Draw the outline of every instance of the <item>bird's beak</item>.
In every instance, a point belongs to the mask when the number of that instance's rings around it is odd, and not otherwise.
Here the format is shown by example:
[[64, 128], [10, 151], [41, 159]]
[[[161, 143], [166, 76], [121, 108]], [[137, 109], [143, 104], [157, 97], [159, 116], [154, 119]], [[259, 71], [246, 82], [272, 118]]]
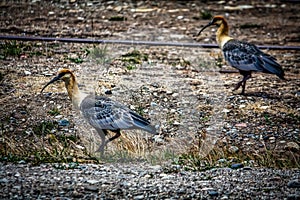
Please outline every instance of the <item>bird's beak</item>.
[[60, 80], [60, 78], [64, 75], [60, 74], [59, 75], [55, 77], [42, 88], [41, 93], [42, 93], [45, 88], [49, 85], [59, 80]]
[[200, 30], [197, 36], [199, 36], [202, 31], [208, 27], [212, 25], [213, 25], [211, 21], [210, 23], [209, 23]]

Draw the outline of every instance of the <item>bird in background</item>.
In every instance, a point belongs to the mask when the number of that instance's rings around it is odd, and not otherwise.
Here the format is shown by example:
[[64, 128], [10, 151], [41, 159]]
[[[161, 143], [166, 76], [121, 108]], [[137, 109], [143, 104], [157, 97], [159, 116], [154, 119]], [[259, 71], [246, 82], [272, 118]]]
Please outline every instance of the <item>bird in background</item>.
[[233, 67], [239, 70], [240, 74], [243, 75], [242, 80], [238, 82], [234, 90], [239, 89], [242, 85], [242, 90], [241, 94], [245, 94], [246, 81], [251, 77], [251, 72], [260, 72], [278, 75], [277, 76], [281, 79], [285, 80], [284, 76], [284, 72], [281, 66], [277, 63], [275, 58], [272, 56], [263, 52], [256, 46], [247, 42], [237, 40], [229, 36], [229, 27], [226, 20], [223, 16], [214, 16], [212, 20], [198, 32], [198, 37], [202, 31], [208, 27], [214, 25], [218, 26], [216, 37], [217, 42], [222, 51], [226, 61]]
[[[75, 76], [71, 70], [67, 69], [60, 69], [55, 77], [42, 88], [41, 93], [47, 86], [60, 80], [64, 81], [68, 94], [75, 108], [80, 110], [82, 114], [89, 124], [96, 129], [101, 138], [102, 142], [98, 150], [103, 156], [104, 151], [104, 147], [111, 141], [118, 138], [121, 134], [121, 130], [130, 129], [139, 129], [143, 130], [152, 134], [157, 134], [155, 127], [147, 120], [124, 105], [118, 102], [106, 97], [86, 94], [79, 90], [77, 81]], [[109, 130], [115, 133], [115, 135], [109, 139], [105, 140], [105, 136], [106, 136]]]

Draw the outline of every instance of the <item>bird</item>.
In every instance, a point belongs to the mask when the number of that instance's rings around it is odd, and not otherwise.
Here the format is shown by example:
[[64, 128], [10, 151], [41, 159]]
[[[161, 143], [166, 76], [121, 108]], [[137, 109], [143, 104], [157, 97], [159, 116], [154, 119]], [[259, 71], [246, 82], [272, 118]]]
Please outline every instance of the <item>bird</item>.
[[216, 40], [218, 44], [222, 51], [226, 61], [233, 67], [239, 70], [240, 73], [243, 77], [237, 84], [233, 90], [233, 91], [237, 90], [242, 86], [241, 94], [244, 95], [245, 93], [246, 81], [251, 78], [252, 72], [261, 72], [266, 73], [273, 74], [277, 75], [280, 79], [285, 80], [283, 68], [278, 63], [274, 57], [268, 54], [261, 51], [258, 47], [253, 44], [235, 39], [229, 36], [229, 27], [227, 22], [223, 16], [214, 16], [212, 20], [200, 30], [197, 36], [199, 36], [202, 31], [208, 27], [214, 25], [218, 26], [216, 36]]
[[[47, 86], [61, 80], [65, 83], [65, 86], [69, 97], [72, 102], [74, 107], [79, 110], [82, 114], [84, 119], [97, 131], [100, 136], [102, 141], [100, 146], [96, 152], [100, 152], [103, 156], [105, 146], [110, 142], [118, 138], [121, 134], [121, 130], [138, 129], [148, 132], [155, 135], [157, 134], [156, 128], [146, 119], [124, 105], [107, 97], [103, 96], [93, 95], [84, 93], [78, 89], [78, 84], [76, 78], [74, 74], [70, 69], [63, 68], [58, 70], [57, 75], [51, 80], [41, 89], [41, 94]], [[105, 141], [105, 137], [109, 131], [116, 133], [114, 136], [106, 140]]]

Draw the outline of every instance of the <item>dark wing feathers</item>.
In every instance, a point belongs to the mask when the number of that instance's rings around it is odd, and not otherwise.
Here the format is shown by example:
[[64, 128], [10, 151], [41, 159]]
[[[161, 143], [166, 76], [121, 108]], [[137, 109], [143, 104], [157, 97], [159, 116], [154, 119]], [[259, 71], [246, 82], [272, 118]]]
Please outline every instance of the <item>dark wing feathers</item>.
[[155, 134], [156, 132], [156, 131], [155, 127], [151, 125], [149, 121], [147, 121], [147, 120], [136, 113], [132, 112], [134, 111], [129, 111], [133, 120], [134, 120], [134, 124], [139, 127], [151, 133]]
[[227, 42], [223, 47], [223, 51], [225, 59], [229, 62], [229, 64], [238, 69], [244, 71], [257, 71], [267, 73], [275, 74], [280, 78], [284, 79], [284, 72], [281, 66], [277, 63], [275, 58], [263, 52], [254, 45], [249, 43], [232, 39]]
[[106, 97], [104, 97], [89, 95], [82, 101], [80, 109], [85, 117], [91, 125], [97, 129], [113, 130], [122, 129], [141, 129], [156, 135], [156, 129], [150, 124], [151, 123], [139, 115], [135, 113], [125, 106], [121, 104]]

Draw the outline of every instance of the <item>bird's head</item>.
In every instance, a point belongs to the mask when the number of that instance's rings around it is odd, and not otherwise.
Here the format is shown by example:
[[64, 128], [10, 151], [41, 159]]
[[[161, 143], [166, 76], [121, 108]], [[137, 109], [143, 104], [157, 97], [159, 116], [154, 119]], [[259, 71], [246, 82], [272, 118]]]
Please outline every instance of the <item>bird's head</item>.
[[223, 22], [224, 23], [225, 20], [223, 16], [214, 16], [212, 20], [205, 26], [199, 31], [198, 36], [199, 36], [202, 31], [208, 27], [214, 25], [220, 26]]
[[59, 69], [59, 70], [56, 77], [55, 77], [45, 85], [41, 91], [42, 93], [44, 89], [49, 85], [56, 82], [57, 81], [61, 80], [65, 82], [66, 84], [70, 83], [71, 79], [75, 80], [75, 77], [71, 70], [63, 68], [64, 69]]

